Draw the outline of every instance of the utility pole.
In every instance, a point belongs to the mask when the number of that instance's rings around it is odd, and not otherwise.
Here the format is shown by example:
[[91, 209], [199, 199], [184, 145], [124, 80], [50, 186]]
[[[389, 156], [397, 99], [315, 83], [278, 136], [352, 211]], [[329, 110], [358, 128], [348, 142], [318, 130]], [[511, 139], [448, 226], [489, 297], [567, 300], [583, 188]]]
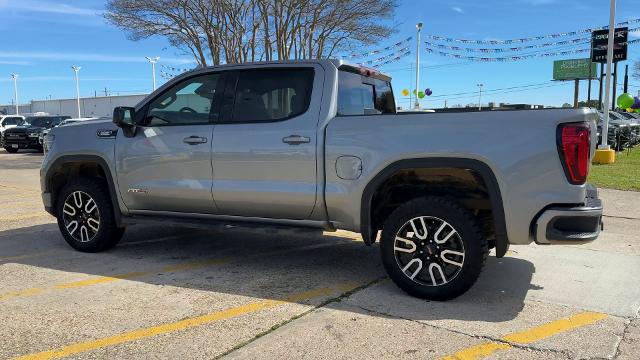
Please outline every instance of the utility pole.
[[628, 65], [625, 65], [625, 70], [623, 86], [623, 91], [624, 93], [628, 93]]
[[81, 118], [81, 110], [80, 101], [79, 82], [79, 74], [78, 74], [81, 68], [80, 66], [73, 66], [71, 67], [75, 73], [76, 86], [77, 100], [77, 110], [78, 118]]
[[598, 149], [609, 150], [610, 148], [608, 141], [609, 111], [609, 106], [611, 86], [611, 75], [613, 56], [613, 51], [615, 31], [616, 0], [610, 0], [610, 15], [609, 28], [607, 52], [607, 56], [605, 94], [603, 110], [604, 110], [604, 120], [602, 130], [602, 142]]
[[616, 105], [616, 95], [617, 91], [616, 86], [617, 88], [618, 68], [618, 64], [617, 61], [614, 65], [613, 80], [613, 91], [611, 111], [615, 111]]
[[482, 109], [481, 103], [482, 95], [482, 89], [484, 85], [485, 84], [480, 83], [476, 85], [479, 87], [479, 96], [478, 107], [478, 111], [481, 111]]
[[419, 109], [420, 107], [418, 93], [419, 95], [419, 91], [420, 85], [419, 87], [420, 59], [420, 41], [421, 29], [424, 23], [420, 22], [416, 24], [417, 33], [416, 50], [416, 84], [415, 89], [416, 93], [415, 102], [415, 109]]
[[15, 110], [15, 114], [18, 115], [19, 115], [18, 93], [17, 86], [17, 79], [19, 75], [14, 73], [13, 73], [11, 74], [10, 74], [13, 79], [14, 85], [14, 96]]
[[155, 69], [155, 65], [160, 58], [161, 57], [150, 57], [146, 56], [145, 58], [148, 60], [152, 67], [152, 88], [154, 92], [156, 89], [156, 84]]

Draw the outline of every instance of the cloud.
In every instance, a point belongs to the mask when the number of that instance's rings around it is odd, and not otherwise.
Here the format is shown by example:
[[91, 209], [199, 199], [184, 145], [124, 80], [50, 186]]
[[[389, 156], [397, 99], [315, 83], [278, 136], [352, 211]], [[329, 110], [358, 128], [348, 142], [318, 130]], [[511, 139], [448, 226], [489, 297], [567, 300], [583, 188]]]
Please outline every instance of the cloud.
[[521, 0], [522, 3], [528, 4], [536, 6], [540, 5], [544, 5], [553, 4], [557, 2], [557, 0]]
[[15, 65], [24, 66], [31, 65], [31, 62], [27, 61], [19, 60], [0, 60], [0, 65]]
[[[57, 81], [75, 81], [75, 77], [73, 75], [69, 76], [19, 76], [18, 79], [19, 82], [34, 82]], [[80, 75], [80, 82], [91, 81], [97, 81], [101, 82], [108, 81], [140, 81], [149, 80], [146, 78], [115, 77], [103, 76], [95, 77], [88, 76], [84, 76]], [[13, 82], [12, 78], [0, 78], [0, 82]]]
[[72, 15], [91, 16], [100, 15], [103, 11], [98, 9], [84, 8], [62, 3], [22, 0], [0, 0], [0, 9], [5, 10], [9, 10], [29, 12], [36, 12], [54, 14], [63, 14]]
[[452, 8], [451, 6], [451, 10], [452, 10], [458, 13], [464, 13], [464, 11], [461, 7], [457, 6], [453, 6]]
[[[130, 63], [147, 62], [144, 56], [121, 56], [92, 53], [53, 52], [35, 52], [13, 51], [0, 51], [0, 61], [8, 61], [5, 59], [19, 59], [20, 61], [35, 60], [62, 61], [67, 61], [76, 63], [87, 62], [119, 62]], [[194, 60], [183, 58], [161, 58], [159, 63], [182, 64], [195, 64]]]

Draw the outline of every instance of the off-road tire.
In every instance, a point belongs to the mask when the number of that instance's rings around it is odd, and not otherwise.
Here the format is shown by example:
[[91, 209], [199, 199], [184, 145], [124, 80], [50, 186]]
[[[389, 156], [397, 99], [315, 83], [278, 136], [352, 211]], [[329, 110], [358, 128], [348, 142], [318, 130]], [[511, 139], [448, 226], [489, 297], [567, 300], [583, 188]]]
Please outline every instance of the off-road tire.
[[[456, 298], [470, 289], [477, 280], [482, 270], [488, 254], [488, 244], [482, 233], [481, 228], [476, 220], [468, 210], [451, 200], [439, 197], [423, 197], [408, 202], [395, 209], [384, 223], [382, 232], [380, 248], [383, 265], [394, 283], [410, 295], [431, 300], [442, 301]], [[449, 224], [452, 229], [456, 231], [459, 236], [453, 236], [457, 242], [461, 242], [463, 256], [460, 268], [451, 280], [438, 285], [428, 262], [440, 261], [441, 270], [452, 265], [443, 263], [444, 254], [437, 259], [433, 252], [444, 251], [433, 248], [420, 247], [422, 243], [434, 242], [434, 231], [430, 231], [425, 240], [415, 239], [414, 253], [407, 255], [414, 257], [425, 256], [419, 263], [421, 270], [415, 271], [419, 280], [425, 265], [429, 270], [428, 274], [433, 282], [427, 286], [424, 282], [413, 280], [405, 271], [411, 272], [418, 268], [418, 260], [413, 268], [403, 270], [399, 256], [408, 256], [396, 250], [396, 237], [400, 231], [404, 231], [412, 219], [424, 219], [428, 222], [440, 220]], [[426, 250], [432, 255], [430, 260], [426, 260]], [[425, 251], [424, 255], [418, 255], [418, 251]], [[446, 244], [442, 244], [439, 248], [444, 248]], [[413, 245], [407, 244], [410, 250]], [[434, 266], [433, 273], [437, 272]], [[451, 257], [451, 252], [446, 255]]]
[[[55, 212], [59, 228], [64, 238], [68, 244], [78, 251], [91, 253], [105, 251], [115, 246], [121, 239], [126, 228], [120, 228], [116, 225], [112, 203], [107, 189], [108, 189], [106, 182], [98, 178], [82, 178], [73, 181], [65, 185], [59, 193], [55, 206]], [[65, 202], [69, 200], [72, 194], [80, 192], [94, 201], [98, 211], [99, 221], [98, 229], [88, 241], [82, 241], [77, 238], [77, 234], [74, 230], [73, 234], [67, 228], [69, 224], [65, 224]], [[77, 209], [67, 209], [67, 216], [70, 210], [74, 210], [74, 216]]]

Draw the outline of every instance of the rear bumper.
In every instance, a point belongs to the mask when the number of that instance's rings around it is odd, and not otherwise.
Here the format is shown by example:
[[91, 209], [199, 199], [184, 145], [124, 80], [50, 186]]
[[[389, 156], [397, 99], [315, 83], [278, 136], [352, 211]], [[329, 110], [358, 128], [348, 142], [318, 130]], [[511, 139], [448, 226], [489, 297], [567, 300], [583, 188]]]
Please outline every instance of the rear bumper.
[[590, 186], [587, 191], [587, 195], [583, 205], [579, 206], [568, 207], [556, 206], [545, 209], [538, 217], [533, 226], [533, 234], [535, 242], [539, 244], [578, 244], [587, 243], [595, 240], [599, 235], [602, 228], [602, 218], [603, 208], [601, 200], [598, 197], [597, 188]]

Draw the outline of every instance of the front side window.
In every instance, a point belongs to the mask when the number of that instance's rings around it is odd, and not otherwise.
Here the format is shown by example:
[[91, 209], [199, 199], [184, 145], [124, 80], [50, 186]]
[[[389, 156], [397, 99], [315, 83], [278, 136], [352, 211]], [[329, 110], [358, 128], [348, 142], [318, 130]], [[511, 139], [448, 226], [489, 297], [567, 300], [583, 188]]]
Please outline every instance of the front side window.
[[346, 116], [392, 114], [395, 113], [395, 105], [391, 86], [388, 81], [367, 77], [357, 73], [341, 70], [339, 73], [338, 98], [338, 116]]
[[309, 68], [295, 69], [253, 70], [239, 72], [235, 93], [235, 99], [232, 122], [268, 122], [285, 120], [303, 114], [308, 109], [313, 83], [313, 69]]
[[187, 125], [208, 124], [210, 119], [210, 113], [219, 79], [219, 74], [206, 74], [187, 79], [175, 85], [150, 103], [144, 125], [149, 126]]

